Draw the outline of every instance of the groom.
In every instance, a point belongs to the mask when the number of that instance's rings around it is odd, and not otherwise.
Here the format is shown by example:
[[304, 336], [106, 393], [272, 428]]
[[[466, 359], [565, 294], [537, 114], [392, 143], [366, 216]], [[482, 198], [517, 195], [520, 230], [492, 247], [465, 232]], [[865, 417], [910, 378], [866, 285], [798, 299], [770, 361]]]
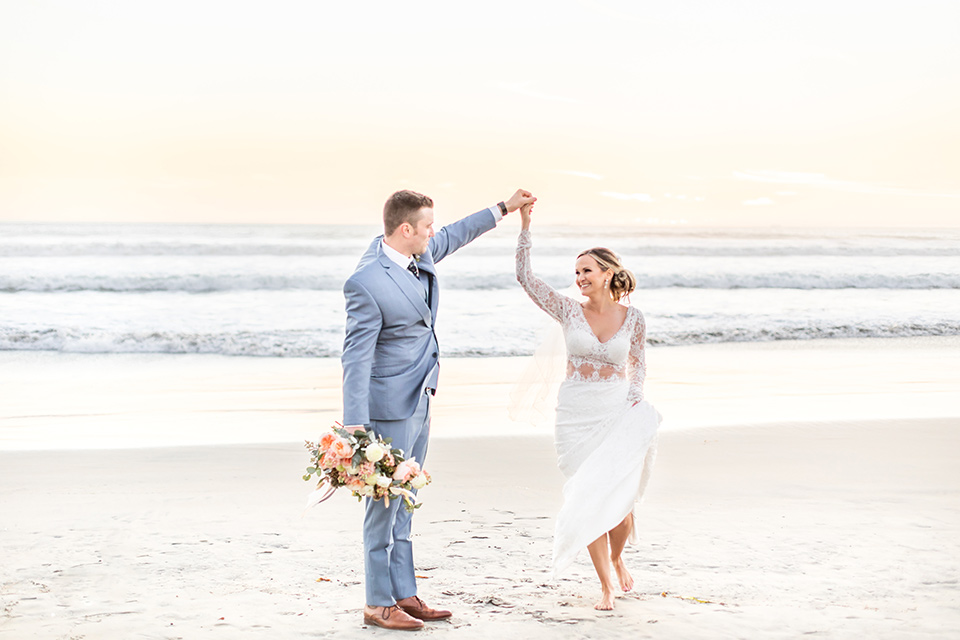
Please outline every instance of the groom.
[[[347, 317], [342, 359], [343, 377], [344, 424], [349, 432], [368, 427], [422, 465], [428, 448], [431, 398], [437, 388], [439, 350], [435, 330], [440, 290], [434, 264], [496, 226], [502, 216], [536, 200], [531, 193], [520, 189], [506, 201], [434, 231], [433, 199], [405, 189], [389, 197], [383, 210], [384, 234], [374, 240], [344, 285]], [[424, 621], [449, 618], [452, 612], [430, 608], [417, 595], [411, 540], [411, 514], [400, 508], [402, 500], [391, 500], [389, 507], [367, 498], [363, 529], [366, 599], [364, 623], [391, 629], [419, 629]]]

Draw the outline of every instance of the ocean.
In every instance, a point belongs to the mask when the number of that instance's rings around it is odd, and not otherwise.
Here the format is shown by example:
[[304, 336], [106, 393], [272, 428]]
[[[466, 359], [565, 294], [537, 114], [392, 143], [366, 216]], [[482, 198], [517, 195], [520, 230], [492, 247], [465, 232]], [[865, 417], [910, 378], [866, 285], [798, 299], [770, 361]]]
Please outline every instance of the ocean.
[[[280, 357], [332, 357], [340, 355], [344, 331], [343, 283], [379, 229], [367, 226], [87, 224], [32, 224], [0, 223], [0, 350], [40, 350], [95, 353], [196, 353]], [[649, 344], [659, 345], [837, 338], [960, 335], [960, 230], [854, 230], [619, 228], [598, 226], [587, 228], [534, 227], [533, 270], [558, 290], [572, 285], [574, 256], [591, 246], [607, 246], [619, 252], [640, 283], [630, 302], [645, 312]], [[542, 335], [546, 319], [520, 288], [513, 276], [517, 221], [510, 220], [440, 263], [441, 305], [437, 333], [444, 356], [490, 357], [531, 354]]]

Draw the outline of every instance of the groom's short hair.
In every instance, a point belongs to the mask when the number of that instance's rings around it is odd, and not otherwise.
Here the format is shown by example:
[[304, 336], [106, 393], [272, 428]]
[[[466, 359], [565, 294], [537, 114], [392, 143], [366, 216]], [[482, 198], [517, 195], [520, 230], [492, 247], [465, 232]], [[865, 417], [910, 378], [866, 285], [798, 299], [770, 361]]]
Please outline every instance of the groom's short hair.
[[434, 207], [434, 201], [427, 196], [410, 190], [402, 190], [396, 192], [389, 197], [384, 206], [383, 214], [384, 228], [385, 235], [390, 236], [402, 223], [407, 222], [415, 227], [420, 217], [419, 212], [422, 207]]

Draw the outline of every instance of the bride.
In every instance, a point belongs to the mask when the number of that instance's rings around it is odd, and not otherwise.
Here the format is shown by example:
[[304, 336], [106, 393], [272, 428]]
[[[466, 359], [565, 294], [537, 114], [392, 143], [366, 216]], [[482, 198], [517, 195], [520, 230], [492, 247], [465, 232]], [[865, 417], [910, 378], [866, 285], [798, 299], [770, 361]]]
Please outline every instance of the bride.
[[583, 546], [587, 548], [601, 583], [602, 595], [595, 608], [601, 610], [613, 610], [616, 581], [624, 592], [635, 584], [621, 557], [626, 542], [636, 543], [635, 507], [647, 484], [655, 453], [660, 414], [643, 399], [645, 322], [640, 310], [619, 302], [637, 287], [633, 274], [621, 266], [618, 256], [608, 249], [596, 248], [580, 253], [575, 263], [577, 285], [587, 300], [583, 304], [559, 293], [531, 273], [530, 261], [532, 204], [521, 208], [522, 227], [516, 253], [517, 280], [536, 304], [562, 325], [567, 354], [567, 374], [559, 390], [556, 417], [556, 444], [559, 466], [566, 479], [563, 491], [564, 503], [557, 517], [553, 553], [554, 576], [567, 569]]

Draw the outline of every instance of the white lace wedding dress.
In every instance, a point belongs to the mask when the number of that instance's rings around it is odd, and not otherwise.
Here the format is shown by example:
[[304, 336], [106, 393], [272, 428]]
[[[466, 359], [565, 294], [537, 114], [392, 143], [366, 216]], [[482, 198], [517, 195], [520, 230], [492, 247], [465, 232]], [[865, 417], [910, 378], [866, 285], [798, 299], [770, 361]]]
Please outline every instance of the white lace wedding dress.
[[[628, 307], [624, 324], [608, 341], [600, 342], [589, 326], [580, 303], [557, 292], [533, 274], [530, 265], [530, 231], [521, 231], [517, 245], [516, 268], [518, 281], [536, 304], [561, 324], [567, 351], [567, 376], [559, 388], [555, 434], [559, 468], [567, 479], [563, 489], [563, 504], [556, 521], [553, 555], [553, 568], [555, 577], [571, 564], [580, 550], [614, 527], [633, 511], [647, 484], [655, 455], [660, 415], [643, 397], [645, 323], [642, 313], [634, 307]], [[637, 543], [636, 520], [629, 542]]]

